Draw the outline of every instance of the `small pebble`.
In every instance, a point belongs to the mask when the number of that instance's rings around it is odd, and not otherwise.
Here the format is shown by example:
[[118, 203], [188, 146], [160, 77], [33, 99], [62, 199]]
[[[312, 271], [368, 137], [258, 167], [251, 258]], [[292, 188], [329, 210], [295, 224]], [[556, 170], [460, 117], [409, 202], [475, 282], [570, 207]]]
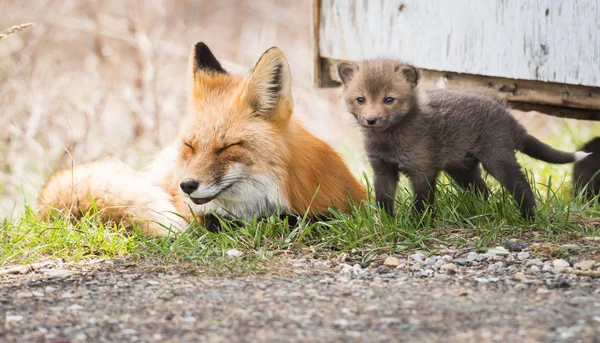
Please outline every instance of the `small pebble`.
[[545, 264], [539, 259], [530, 259], [532, 260], [528, 260], [525, 264], [525, 266], [529, 267], [530, 266], [535, 266], [541, 267]]
[[51, 275], [57, 277], [64, 277], [69, 276], [74, 274], [74, 272], [70, 270], [62, 269], [47, 269], [41, 268], [43, 269], [39, 269], [39, 272], [43, 274]]
[[498, 256], [507, 256], [510, 254], [508, 250], [505, 248], [501, 246], [497, 246], [497, 247], [490, 249], [487, 252], [488, 254]]
[[80, 310], [84, 309], [84, 307], [78, 304], [74, 304], [70, 306], [69, 305], [68, 309], [76, 311], [76, 310]]
[[461, 259], [455, 259], [453, 260], [456, 264], [461, 265], [468, 265], [471, 261], [467, 260], [469, 259], [463, 258], [459, 258]]
[[586, 260], [578, 262], [574, 266], [574, 268], [586, 271], [588, 270], [592, 270], [594, 267], [596, 263], [595, 261], [591, 260]]
[[524, 290], [528, 288], [527, 284], [521, 283], [517, 284], [513, 287], [517, 290]]
[[545, 294], [549, 293], [549, 290], [545, 287], [541, 287], [537, 289], [536, 293], [539, 294]]
[[556, 273], [562, 273], [566, 271], [570, 266], [569, 262], [566, 261], [562, 259], [556, 259], [553, 261], [553, 265]]
[[520, 281], [525, 281], [527, 279], [525, 274], [522, 272], [517, 272], [516, 274], [515, 272], [514, 278], [515, 280]]
[[530, 271], [534, 273], [540, 272], [541, 269], [537, 266], [536, 265], [532, 265], [530, 268]]
[[447, 263], [452, 262], [453, 258], [449, 255], [443, 255], [441, 258], [441, 260]]
[[567, 271], [569, 267], [559, 266], [560, 267], [555, 267], [555, 272], [558, 273], [563, 273]]
[[528, 247], [530, 245], [526, 242], [524, 242], [513, 239], [505, 240], [504, 247], [507, 249], [512, 252], [515, 252], [520, 251]]
[[466, 258], [466, 260], [471, 262], [474, 261], [480, 261], [482, 258], [482, 256], [475, 252], [469, 252]]
[[437, 257], [428, 257], [430, 258], [426, 258], [424, 262], [424, 265], [429, 266], [434, 266], [437, 261]]
[[530, 258], [530, 253], [528, 252], [522, 252], [524, 251], [517, 253], [517, 259], [521, 260], [522, 261], [526, 260]]
[[385, 265], [383, 266], [394, 267], [400, 265], [401, 261], [397, 258], [392, 256], [388, 256], [390, 257], [387, 257], [383, 264]]
[[346, 278], [352, 278], [353, 272], [351, 267], [347, 268], [346, 266], [346, 268], [342, 268], [340, 271], [340, 275]]
[[313, 264], [314, 267], [320, 269], [328, 269], [332, 268], [332, 262], [328, 260], [324, 261], [315, 261]]
[[420, 276], [423, 277], [431, 277], [434, 273], [434, 271], [430, 269], [424, 269], [420, 271]]
[[450, 263], [446, 263], [440, 267], [440, 270], [450, 274], [456, 273], [458, 267], [456, 264]]
[[561, 245], [561, 248], [568, 250], [571, 253], [575, 253], [579, 252], [582, 248], [580, 245], [576, 244], [565, 244]]
[[381, 265], [377, 267], [376, 272], [379, 274], [386, 274], [391, 272], [390, 268], [384, 265]]
[[23, 292], [17, 292], [16, 294], [16, 298], [29, 298], [35, 296], [31, 293], [33, 292], [25, 291], [21, 291]]
[[415, 262], [419, 262], [423, 261], [423, 259], [424, 255], [422, 253], [418, 252], [410, 256], [410, 259]]
[[439, 274], [439, 273], [434, 276], [434, 280], [437, 281], [444, 282], [449, 280], [450, 278], [450, 276], [446, 274]]
[[570, 263], [563, 259], [555, 259], [552, 263], [555, 268], [560, 267], [570, 267]]
[[240, 251], [236, 249], [230, 249], [225, 253], [230, 257], [239, 257], [243, 255], [243, 252]]
[[410, 268], [410, 270], [415, 271], [420, 271], [423, 267], [423, 263], [421, 262], [415, 262]]

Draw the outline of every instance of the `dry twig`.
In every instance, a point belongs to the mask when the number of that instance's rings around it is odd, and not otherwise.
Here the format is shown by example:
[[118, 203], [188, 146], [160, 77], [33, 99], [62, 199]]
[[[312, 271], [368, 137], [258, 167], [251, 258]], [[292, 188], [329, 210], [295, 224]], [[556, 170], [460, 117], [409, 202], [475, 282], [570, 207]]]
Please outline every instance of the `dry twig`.
[[35, 23], [24, 23], [26, 24], [16, 25], [14, 26], [1, 32], [0, 33], [0, 40], [4, 39], [5, 38], [10, 35], [20, 31], [23, 31], [30, 28], [35, 26]]

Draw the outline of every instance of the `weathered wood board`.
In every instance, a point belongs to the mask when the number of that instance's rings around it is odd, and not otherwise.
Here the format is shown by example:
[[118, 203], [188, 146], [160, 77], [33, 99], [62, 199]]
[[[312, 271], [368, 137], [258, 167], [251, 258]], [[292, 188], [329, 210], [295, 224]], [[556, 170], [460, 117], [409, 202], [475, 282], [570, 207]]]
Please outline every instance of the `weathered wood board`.
[[321, 58], [340, 60], [355, 60], [377, 57], [390, 57], [399, 58], [425, 69], [508, 78], [600, 87], [600, 1], [595, 0], [391, 0], [321, 0], [318, 15], [318, 53]]

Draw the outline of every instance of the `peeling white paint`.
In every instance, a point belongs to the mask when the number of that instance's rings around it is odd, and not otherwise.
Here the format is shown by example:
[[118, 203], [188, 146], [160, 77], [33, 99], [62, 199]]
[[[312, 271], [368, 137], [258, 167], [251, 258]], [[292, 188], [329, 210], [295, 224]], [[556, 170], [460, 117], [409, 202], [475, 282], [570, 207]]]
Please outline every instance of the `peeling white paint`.
[[355, 60], [377, 57], [390, 57], [399, 58], [423, 68], [464, 73], [520, 79], [545, 81], [592, 86], [600, 86], [600, 1], [593, 0], [386, 0], [322, 0], [320, 23], [320, 56], [334, 59]]

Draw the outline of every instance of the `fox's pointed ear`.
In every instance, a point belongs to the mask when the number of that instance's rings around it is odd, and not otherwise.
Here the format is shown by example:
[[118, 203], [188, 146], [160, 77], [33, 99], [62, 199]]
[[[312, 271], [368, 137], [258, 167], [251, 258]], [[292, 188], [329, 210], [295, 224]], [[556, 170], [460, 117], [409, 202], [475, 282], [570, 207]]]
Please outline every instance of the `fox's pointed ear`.
[[256, 114], [271, 118], [279, 104], [285, 101], [291, 102], [291, 73], [287, 62], [282, 52], [278, 48], [274, 47], [267, 50], [258, 61], [252, 71], [248, 79], [245, 94], [246, 99]]
[[200, 72], [212, 72], [216, 73], [227, 74], [225, 70], [221, 65], [205, 43], [199, 41], [192, 50], [191, 61], [192, 67], [192, 71], [194, 76]]
[[403, 64], [396, 66], [395, 71], [405, 78], [408, 82], [413, 88], [417, 86], [420, 80], [420, 73], [419, 69], [411, 65], [406, 64]]
[[343, 63], [339, 63], [337, 68], [339, 76], [341, 80], [344, 85], [351, 81], [355, 74], [358, 70], [358, 65], [353, 63], [349, 63], [341, 62]]

